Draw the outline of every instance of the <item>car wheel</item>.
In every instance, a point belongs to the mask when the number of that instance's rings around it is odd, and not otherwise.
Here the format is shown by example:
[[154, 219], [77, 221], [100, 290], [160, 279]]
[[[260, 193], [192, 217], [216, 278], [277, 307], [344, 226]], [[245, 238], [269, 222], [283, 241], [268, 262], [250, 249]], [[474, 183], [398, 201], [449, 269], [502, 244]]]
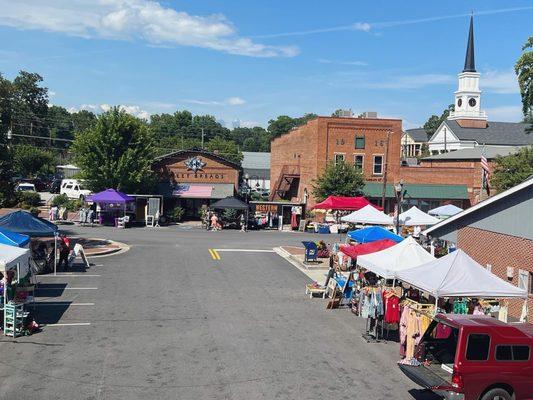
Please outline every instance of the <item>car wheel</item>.
[[513, 400], [513, 397], [509, 392], [502, 388], [494, 388], [485, 393], [481, 399], [482, 400]]

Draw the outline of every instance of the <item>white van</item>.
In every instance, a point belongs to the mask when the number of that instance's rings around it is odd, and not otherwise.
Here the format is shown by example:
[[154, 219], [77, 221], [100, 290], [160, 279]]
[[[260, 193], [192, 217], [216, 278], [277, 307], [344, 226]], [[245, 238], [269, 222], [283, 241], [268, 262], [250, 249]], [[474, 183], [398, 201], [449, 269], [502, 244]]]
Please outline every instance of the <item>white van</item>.
[[60, 190], [60, 194], [66, 194], [69, 198], [73, 199], [77, 199], [84, 200], [86, 196], [90, 195], [92, 192], [84, 187], [82, 182], [78, 180], [74, 179], [63, 179]]

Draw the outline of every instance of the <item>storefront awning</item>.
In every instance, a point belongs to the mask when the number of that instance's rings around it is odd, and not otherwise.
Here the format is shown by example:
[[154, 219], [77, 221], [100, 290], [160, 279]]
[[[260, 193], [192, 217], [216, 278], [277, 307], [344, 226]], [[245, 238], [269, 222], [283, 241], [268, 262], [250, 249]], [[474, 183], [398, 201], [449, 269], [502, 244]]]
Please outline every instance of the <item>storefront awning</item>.
[[[403, 187], [405, 199], [427, 199], [464, 200], [469, 198], [466, 185], [423, 184], [416, 184], [406, 183]], [[364, 194], [367, 198], [382, 198], [383, 184], [375, 182], [366, 182], [363, 190]], [[386, 197], [391, 199], [395, 197], [393, 184], [386, 184]]]
[[176, 197], [185, 198], [219, 199], [222, 199], [228, 197], [233, 196], [234, 192], [234, 184], [196, 184], [182, 183], [177, 185], [176, 185], [172, 191], [172, 195]]

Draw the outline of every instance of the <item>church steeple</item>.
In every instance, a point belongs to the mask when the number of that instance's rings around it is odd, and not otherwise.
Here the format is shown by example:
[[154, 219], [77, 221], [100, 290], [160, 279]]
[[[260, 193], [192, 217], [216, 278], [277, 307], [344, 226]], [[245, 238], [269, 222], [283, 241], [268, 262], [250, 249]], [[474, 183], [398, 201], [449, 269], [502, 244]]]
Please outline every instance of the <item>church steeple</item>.
[[473, 14], [470, 19], [470, 25], [469, 32], [468, 41], [463, 72], [476, 72], [475, 66], [474, 43], [473, 19]]

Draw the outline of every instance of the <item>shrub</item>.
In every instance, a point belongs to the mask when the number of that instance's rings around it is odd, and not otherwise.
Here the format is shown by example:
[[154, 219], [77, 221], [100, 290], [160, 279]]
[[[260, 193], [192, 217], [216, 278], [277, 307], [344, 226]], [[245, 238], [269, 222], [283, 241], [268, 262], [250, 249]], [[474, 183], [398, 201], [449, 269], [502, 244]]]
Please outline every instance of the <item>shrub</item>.
[[67, 205], [70, 201], [70, 200], [66, 194], [61, 194], [56, 196], [55, 196], [50, 203], [50, 206], [62, 207]]
[[168, 213], [168, 217], [169, 217], [171, 221], [176, 222], [180, 222], [182, 219], [186, 210], [179, 206], [177, 206]]
[[39, 194], [35, 192], [17, 192], [17, 195], [16, 193], [18, 203], [20, 208], [38, 207], [40, 204], [41, 199]]

